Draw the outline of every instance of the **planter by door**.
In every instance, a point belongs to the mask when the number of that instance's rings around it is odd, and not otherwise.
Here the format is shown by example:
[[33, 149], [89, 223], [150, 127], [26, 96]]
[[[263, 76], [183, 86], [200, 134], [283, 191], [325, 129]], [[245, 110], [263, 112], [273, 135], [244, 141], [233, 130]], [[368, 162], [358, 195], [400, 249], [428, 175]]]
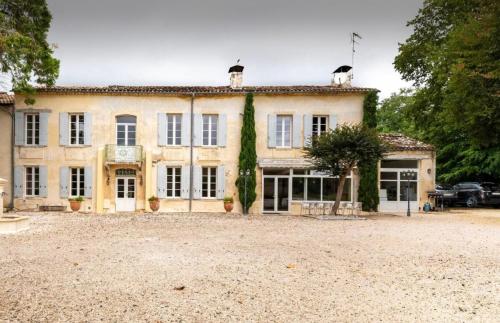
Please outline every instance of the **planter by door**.
[[73, 200], [71, 200], [69, 201], [71, 210], [75, 212], [79, 211], [79, 210], [81, 206], [81, 201]]

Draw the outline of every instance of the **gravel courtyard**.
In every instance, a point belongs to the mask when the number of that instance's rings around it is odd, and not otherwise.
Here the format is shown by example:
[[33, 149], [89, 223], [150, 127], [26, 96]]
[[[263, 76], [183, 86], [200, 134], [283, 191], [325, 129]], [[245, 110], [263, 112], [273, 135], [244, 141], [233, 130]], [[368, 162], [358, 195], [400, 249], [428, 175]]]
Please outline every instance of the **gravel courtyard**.
[[289, 216], [257, 216], [248, 218], [222, 215], [181, 215], [102, 216], [63, 214], [32, 214], [31, 230], [19, 234], [0, 236], [0, 321], [151, 321], [155, 322], [260, 321], [282, 322], [327, 321], [467, 321], [498, 322], [500, 315], [500, 210], [458, 210], [442, 214], [420, 215], [409, 218], [400, 216], [373, 216], [365, 221], [325, 221]]

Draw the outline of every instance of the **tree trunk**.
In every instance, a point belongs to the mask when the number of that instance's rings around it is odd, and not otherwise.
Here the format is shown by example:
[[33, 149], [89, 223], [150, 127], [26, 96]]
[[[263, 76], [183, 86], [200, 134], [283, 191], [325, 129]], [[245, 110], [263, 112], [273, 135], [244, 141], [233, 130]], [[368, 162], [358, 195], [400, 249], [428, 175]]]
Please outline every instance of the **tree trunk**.
[[333, 207], [331, 213], [335, 215], [337, 215], [337, 213], [340, 203], [343, 192], [344, 185], [347, 175], [348, 174], [349, 174], [351, 170], [350, 169], [341, 173], [340, 177], [339, 178], [339, 184], [337, 188], [336, 199]]

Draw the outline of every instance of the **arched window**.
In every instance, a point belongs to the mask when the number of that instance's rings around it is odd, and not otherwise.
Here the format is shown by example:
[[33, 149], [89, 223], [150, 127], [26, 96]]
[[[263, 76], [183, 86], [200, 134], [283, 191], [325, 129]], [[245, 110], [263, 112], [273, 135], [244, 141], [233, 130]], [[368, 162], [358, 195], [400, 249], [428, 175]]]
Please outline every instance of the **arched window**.
[[132, 115], [122, 115], [116, 117], [116, 141], [117, 145], [122, 146], [136, 146], [136, 117]]

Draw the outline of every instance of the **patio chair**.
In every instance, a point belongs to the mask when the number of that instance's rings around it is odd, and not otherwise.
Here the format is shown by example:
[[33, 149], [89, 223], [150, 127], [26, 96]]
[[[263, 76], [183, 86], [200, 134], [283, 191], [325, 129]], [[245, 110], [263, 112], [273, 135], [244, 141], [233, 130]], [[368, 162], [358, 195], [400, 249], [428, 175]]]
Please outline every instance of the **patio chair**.
[[316, 203], [316, 209], [318, 213], [319, 211], [319, 214], [324, 215], [325, 213], [325, 203], [321, 202], [317, 202], [319, 203]]
[[[301, 209], [300, 213], [301, 215], [306, 214], [310, 215], [311, 213], [311, 204], [308, 202], [302, 202], [301, 205]], [[307, 213], [305, 213], [303, 212], [307, 211]]]
[[341, 214], [344, 215], [352, 215], [353, 208], [352, 207], [352, 203], [348, 202], [341, 202], [339, 208], [340, 211], [341, 209]]
[[358, 216], [361, 214], [362, 208], [362, 202], [354, 202], [353, 205], [353, 211], [357, 217]]

